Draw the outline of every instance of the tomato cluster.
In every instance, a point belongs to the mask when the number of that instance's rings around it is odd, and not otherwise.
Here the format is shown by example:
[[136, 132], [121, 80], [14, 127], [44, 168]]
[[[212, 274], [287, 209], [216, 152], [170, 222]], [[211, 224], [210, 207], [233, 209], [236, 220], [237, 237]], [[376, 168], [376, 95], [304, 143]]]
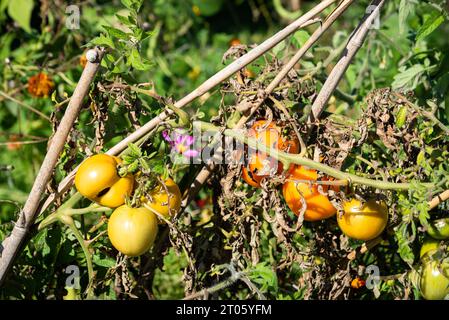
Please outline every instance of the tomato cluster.
[[[292, 212], [299, 216], [304, 209], [304, 221], [320, 221], [336, 215], [337, 211], [327, 196], [329, 189], [328, 185], [318, 183], [318, 175], [317, 171], [304, 166], [292, 165], [287, 170], [286, 180], [282, 187], [282, 191], [285, 201]], [[339, 226], [343, 233], [354, 239], [367, 241], [378, 237], [386, 227], [388, 219], [388, 209], [385, 203], [370, 200], [363, 204], [354, 199], [343, 203], [343, 212], [338, 215], [337, 220]], [[273, 149], [291, 153], [298, 153], [299, 145], [297, 140], [288, 140], [281, 135], [282, 128], [272, 122], [265, 120], [257, 120], [248, 132], [248, 136], [256, 139], [258, 143], [263, 144]], [[258, 151], [249, 154], [249, 164], [242, 168], [242, 179], [254, 187], [260, 187], [262, 179], [281, 173], [283, 169], [282, 164], [265, 153]], [[325, 177], [321, 181], [330, 180]], [[337, 187], [333, 189], [338, 192]], [[303, 210], [304, 203], [306, 206]]]
[[170, 178], [166, 179], [164, 184], [159, 184], [141, 199], [142, 206], [135, 208], [125, 204], [127, 198], [131, 196], [134, 190], [135, 182], [135, 177], [131, 174], [121, 177], [118, 172], [118, 167], [122, 162], [120, 158], [103, 154], [97, 154], [86, 159], [80, 166], [75, 177], [75, 185], [79, 193], [85, 197], [105, 207], [115, 208], [108, 221], [108, 236], [113, 246], [122, 253], [129, 256], [138, 256], [148, 251], [155, 241], [158, 231], [158, 223], [164, 223], [163, 219], [158, 220], [157, 214], [167, 220], [174, 217], [181, 207], [181, 193], [176, 183]]

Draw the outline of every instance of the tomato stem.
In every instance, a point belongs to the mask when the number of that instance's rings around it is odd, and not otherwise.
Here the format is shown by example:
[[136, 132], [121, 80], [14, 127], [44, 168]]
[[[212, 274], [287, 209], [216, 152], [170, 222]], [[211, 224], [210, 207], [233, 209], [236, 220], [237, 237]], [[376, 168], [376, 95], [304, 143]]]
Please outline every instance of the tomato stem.
[[[266, 153], [271, 156], [284, 163], [292, 163], [305, 166], [322, 172], [337, 179], [346, 180], [350, 183], [360, 184], [384, 190], [407, 190], [411, 187], [411, 183], [398, 183], [376, 180], [362, 177], [358, 175], [343, 172], [339, 170], [326, 165], [298, 155], [286, 153], [259, 143], [254, 139], [241, 134], [241, 132], [229, 129], [224, 130], [224, 135], [232, 137], [239, 141], [244, 143], [253, 148], [256, 148], [261, 151]], [[206, 124], [201, 123], [201, 128], [203, 129], [220, 131], [222, 129], [211, 124], [205, 123]], [[435, 183], [422, 183], [422, 185], [430, 189], [435, 187]]]
[[94, 276], [94, 272], [91, 253], [89, 251], [88, 245], [80, 232], [75, 225], [75, 224], [73, 220], [69, 223], [65, 223], [70, 229], [80, 244], [86, 259], [86, 263], [87, 265], [89, 282], [87, 287], [86, 290], [87, 295], [87, 299], [94, 297], [92, 285]]

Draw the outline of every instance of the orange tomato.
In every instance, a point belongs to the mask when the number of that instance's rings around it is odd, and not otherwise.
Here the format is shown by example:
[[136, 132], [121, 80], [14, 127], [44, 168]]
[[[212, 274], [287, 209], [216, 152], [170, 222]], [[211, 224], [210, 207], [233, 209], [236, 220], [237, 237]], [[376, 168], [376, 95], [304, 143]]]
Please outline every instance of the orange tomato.
[[[275, 175], [281, 173], [283, 169], [282, 163], [278, 162], [275, 158], [264, 153], [253, 149], [249, 149], [248, 154], [248, 165], [244, 166], [242, 172], [242, 178], [249, 184], [254, 187], [260, 187], [260, 183], [263, 178]], [[278, 126], [273, 122], [269, 123], [265, 120], [257, 120], [248, 131], [248, 136], [256, 139], [259, 143], [267, 146], [271, 148], [290, 153], [298, 153], [299, 149], [299, 144], [297, 139], [289, 140], [282, 136], [282, 128]]]
[[[290, 209], [297, 215], [301, 212], [302, 206], [302, 197], [305, 201], [307, 206], [304, 216], [304, 221], [317, 221], [326, 219], [336, 214], [336, 209], [329, 200], [327, 196], [321, 193], [320, 193], [318, 184], [311, 184], [303, 182], [298, 182], [298, 180], [309, 180], [316, 181], [318, 177], [317, 171], [303, 166], [294, 166], [288, 179], [284, 184], [282, 189], [284, 198]], [[321, 185], [323, 192], [327, 192], [330, 186]]]
[[361, 279], [360, 277], [356, 277], [356, 278], [352, 280], [351, 285], [352, 288], [355, 289], [359, 289], [365, 286], [366, 284], [365, 280]]

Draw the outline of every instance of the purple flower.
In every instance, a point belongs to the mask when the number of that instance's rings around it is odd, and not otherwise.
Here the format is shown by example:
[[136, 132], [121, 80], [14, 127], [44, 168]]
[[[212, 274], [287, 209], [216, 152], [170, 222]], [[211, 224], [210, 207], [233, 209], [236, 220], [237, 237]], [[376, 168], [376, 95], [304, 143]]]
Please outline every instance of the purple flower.
[[199, 151], [190, 148], [195, 143], [195, 138], [192, 136], [184, 134], [178, 131], [173, 132], [171, 137], [167, 129], [162, 132], [163, 138], [168, 142], [173, 150], [187, 158], [193, 158], [199, 155]]

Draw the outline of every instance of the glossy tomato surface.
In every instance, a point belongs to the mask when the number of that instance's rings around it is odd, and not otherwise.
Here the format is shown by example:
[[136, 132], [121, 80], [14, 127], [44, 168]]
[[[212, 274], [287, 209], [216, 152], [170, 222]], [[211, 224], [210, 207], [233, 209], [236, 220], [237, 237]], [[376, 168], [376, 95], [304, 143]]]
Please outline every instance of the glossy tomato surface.
[[424, 262], [422, 268], [420, 276], [420, 288], [422, 296], [427, 300], [441, 300], [445, 298], [449, 293], [449, 263], [442, 263], [435, 261], [428, 261]]
[[343, 204], [344, 213], [337, 215], [338, 224], [343, 233], [349, 237], [358, 240], [368, 241], [377, 237], [382, 233], [386, 226], [388, 221], [388, 209], [385, 203], [381, 201], [370, 200], [362, 204], [360, 200], [353, 199]]
[[75, 185], [78, 191], [85, 197], [103, 206], [114, 208], [124, 204], [126, 196], [130, 196], [133, 190], [134, 182], [134, 178], [131, 174], [123, 178], [118, 175], [117, 166], [122, 161], [118, 158], [104, 154], [97, 154], [86, 159], [80, 166], [75, 176]]
[[122, 253], [128, 256], [138, 256], [148, 251], [154, 243], [158, 230], [158, 223], [157, 218], [154, 213], [144, 207], [136, 208], [132, 208], [126, 205], [124, 205], [114, 210], [108, 221], [108, 236], [113, 246]]

